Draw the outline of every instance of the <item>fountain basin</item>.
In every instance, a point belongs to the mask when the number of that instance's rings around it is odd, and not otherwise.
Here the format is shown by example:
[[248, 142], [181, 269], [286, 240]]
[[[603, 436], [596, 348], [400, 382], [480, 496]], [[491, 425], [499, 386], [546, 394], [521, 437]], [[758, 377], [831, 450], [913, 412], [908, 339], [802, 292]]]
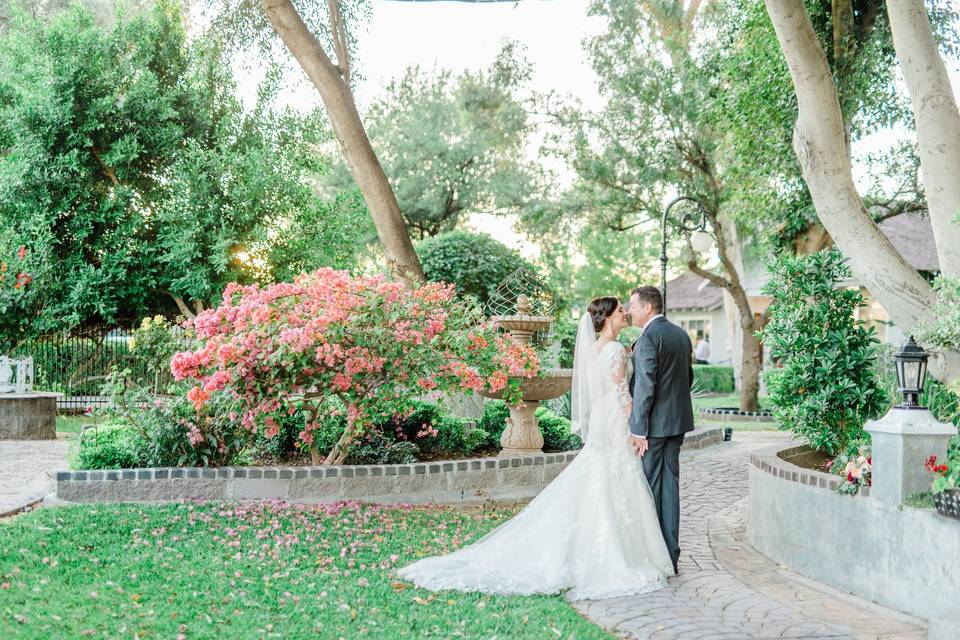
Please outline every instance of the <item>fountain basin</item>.
[[[572, 381], [572, 369], [554, 369], [544, 371], [536, 378], [519, 378], [523, 395], [521, 403], [517, 405], [508, 405], [510, 413], [506, 427], [501, 437], [501, 456], [536, 455], [541, 453], [544, 441], [535, 412], [543, 401], [559, 397], [570, 390]], [[502, 391], [497, 393], [481, 392], [488, 398], [502, 399]]]
[[[572, 379], [572, 369], [552, 369], [543, 371], [540, 376], [533, 378], [519, 378], [524, 402], [538, 402], [552, 399], [562, 396], [570, 390]], [[487, 392], [480, 392], [483, 396], [495, 399], [502, 399], [503, 391], [493, 393]]]

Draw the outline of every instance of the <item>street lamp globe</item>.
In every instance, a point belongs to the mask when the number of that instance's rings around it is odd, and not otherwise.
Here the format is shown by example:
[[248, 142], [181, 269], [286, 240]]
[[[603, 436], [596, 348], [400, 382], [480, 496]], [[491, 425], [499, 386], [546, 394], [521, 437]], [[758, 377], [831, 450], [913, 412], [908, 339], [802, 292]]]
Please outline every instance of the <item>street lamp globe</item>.
[[694, 251], [698, 253], [703, 253], [709, 251], [713, 245], [713, 239], [710, 234], [703, 230], [696, 230], [691, 235], [691, 245]]

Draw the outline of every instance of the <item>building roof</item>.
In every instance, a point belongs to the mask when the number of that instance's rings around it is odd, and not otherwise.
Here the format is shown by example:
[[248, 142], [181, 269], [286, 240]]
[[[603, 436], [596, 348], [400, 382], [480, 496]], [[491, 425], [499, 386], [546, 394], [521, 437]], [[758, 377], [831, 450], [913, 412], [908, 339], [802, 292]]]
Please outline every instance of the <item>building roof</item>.
[[881, 222], [879, 227], [906, 261], [918, 271], [936, 272], [940, 270], [937, 251], [929, 215], [916, 213], [905, 213]]
[[707, 311], [721, 308], [723, 304], [722, 290], [700, 276], [688, 271], [684, 274], [668, 282], [667, 289], [666, 305], [668, 311], [692, 310]]

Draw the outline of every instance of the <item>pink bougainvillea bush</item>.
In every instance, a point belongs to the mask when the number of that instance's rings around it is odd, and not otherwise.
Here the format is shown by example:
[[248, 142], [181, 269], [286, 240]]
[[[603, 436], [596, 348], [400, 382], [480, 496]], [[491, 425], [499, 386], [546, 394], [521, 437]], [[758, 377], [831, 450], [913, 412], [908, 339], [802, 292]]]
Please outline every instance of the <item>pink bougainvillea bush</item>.
[[[492, 391], [506, 390], [506, 398], [519, 401], [519, 378], [536, 376], [539, 364], [532, 348], [518, 346], [488, 323], [478, 307], [454, 299], [454, 286], [431, 282], [415, 288], [380, 277], [354, 277], [347, 272], [324, 269], [300, 276], [294, 283], [280, 283], [265, 287], [229, 285], [219, 307], [200, 313], [191, 323], [200, 345], [197, 350], [175, 354], [170, 367], [176, 380], [194, 379], [196, 383], [187, 394], [199, 413], [215, 394], [230, 394], [239, 404], [236, 418], [251, 432], [261, 429], [270, 438], [280, 429], [272, 414], [285, 409], [293, 410], [292, 400], [307, 392], [340, 399], [347, 412], [346, 429], [324, 461], [334, 465], [343, 462], [353, 441], [374, 419], [407, 411], [410, 398], [433, 390]], [[309, 448], [318, 422], [315, 416], [307, 420], [298, 438]]]

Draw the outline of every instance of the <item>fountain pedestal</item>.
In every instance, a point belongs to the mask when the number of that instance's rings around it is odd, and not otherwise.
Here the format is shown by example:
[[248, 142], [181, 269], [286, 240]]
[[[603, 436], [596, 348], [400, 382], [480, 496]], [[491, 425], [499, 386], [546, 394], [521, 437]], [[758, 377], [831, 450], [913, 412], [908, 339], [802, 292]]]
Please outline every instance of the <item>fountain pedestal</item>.
[[[570, 389], [572, 380], [572, 371], [568, 369], [544, 370], [537, 378], [520, 378], [523, 399], [518, 405], [509, 405], [510, 417], [500, 439], [502, 456], [532, 455], [542, 453], [544, 440], [535, 414], [542, 401], [560, 397]], [[535, 332], [549, 328], [552, 323], [551, 317], [531, 315], [530, 300], [524, 295], [520, 295], [517, 300], [517, 314], [512, 316], [496, 316], [491, 318], [498, 326], [508, 330], [516, 343], [527, 345]], [[502, 398], [501, 393], [484, 394], [488, 398]]]
[[541, 403], [537, 401], [526, 401], [517, 406], [509, 406], [510, 416], [507, 422], [507, 426], [500, 439], [502, 449], [499, 455], [506, 456], [531, 455], [542, 453], [544, 439], [538, 425], [538, 421], [535, 414]]

